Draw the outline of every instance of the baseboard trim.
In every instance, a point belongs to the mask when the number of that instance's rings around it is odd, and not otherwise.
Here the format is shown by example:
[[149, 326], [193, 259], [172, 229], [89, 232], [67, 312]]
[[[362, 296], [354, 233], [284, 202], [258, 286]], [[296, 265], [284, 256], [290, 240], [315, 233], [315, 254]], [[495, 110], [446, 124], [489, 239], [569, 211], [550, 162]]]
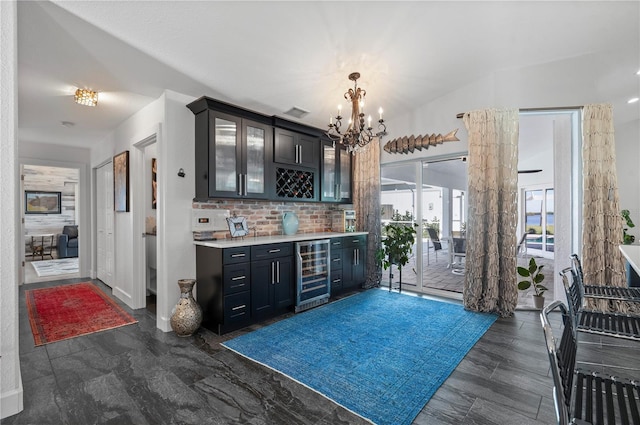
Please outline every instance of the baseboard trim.
[[170, 318], [160, 316], [157, 318], [157, 322], [156, 324], [157, 328], [164, 332], [169, 332], [173, 331], [170, 324]]
[[19, 388], [4, 392], [0, 396], [0, 419], [4, 419], [8, 417], [12, 416], [20, 412], [24, 409], [23, 402], [23, 390], [21, 376], [18, 378], [19, 384]]
[[117, 287], [113, 287], [112, 290], [114, 296], [125, 303], [130, 308], [134, 309], [136, 308], [133, 304], [133, 300], [130, 294]]

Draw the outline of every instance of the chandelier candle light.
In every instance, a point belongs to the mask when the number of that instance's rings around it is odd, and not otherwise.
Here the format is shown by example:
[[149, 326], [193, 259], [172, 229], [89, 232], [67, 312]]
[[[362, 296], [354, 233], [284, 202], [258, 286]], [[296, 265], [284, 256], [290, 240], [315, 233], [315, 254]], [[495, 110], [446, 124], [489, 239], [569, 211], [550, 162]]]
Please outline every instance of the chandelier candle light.
[[338, 105], [338, 113], [336, 117], [331, 117], [326, 134], [334, 143], [337, 141], [347, 147], [348, 152], [354, 152], [363, 147], [376, 137], [381, 137], [387, 134], [386, 130], [386, 126], [382, 117], [383, 111], [381, 107], [378, 111], [379, 115], [378, 124], [378, 132], [373, 133], [372, 118], [370, 115], [365, 126], [364, 101], [366, 94], [365, 90], [357, 86], [357, 81], [360, 77], [360, 72], [352, 72], [348, 78], [354, 82], [354, 88], [347, 91], [344, 95], [345, 99], [351, 102], [352, 108], [348, 128], [342, 133], [340, 129], [343, 117], [341, 115], [342, 105]]

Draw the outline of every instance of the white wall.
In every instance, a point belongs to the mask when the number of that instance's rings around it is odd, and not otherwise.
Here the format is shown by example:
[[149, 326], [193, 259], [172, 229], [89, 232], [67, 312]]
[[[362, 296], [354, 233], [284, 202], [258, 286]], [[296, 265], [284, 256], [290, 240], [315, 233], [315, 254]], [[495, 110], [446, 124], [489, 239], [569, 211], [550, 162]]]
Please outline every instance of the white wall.
[[[195, 263], [195, 249], [191, 227], [191, 212], [193, 200], [195, 196], [195, 117], [186, 105], [196, 99], [191, 97], [167, 90], [165, 94], [165, 118], [162, 133], [162, 139], [158, 145], [158, 207], [158, 264], [157, 327], [165, 331], [170, 331], [169, 320], [173, 309], [179, 299], [180, 293], [177, 283], [178, 279], [191, 278], [195, 279], [196, 272]], [[184, 169], [185, 177], [180, 177], [176, 174], [180, 168]], [[197, 297], [197, 284], [195, 291]]]
[[636, 236], [636, 242], [640, 242], [640, 136], [640, 119], [621, 125], [615, 127], [617, 173], [620, 201], [620, 209], [629, 209], [631, 218], [636, 226], [627, 232]]
[[18, 301], [19, 260], [20, 238], [16, 231], [20, 228], [18, 207], [18, 185], [17, 118], [17, 20], [16, 2], [0, 1], [0, 164], [0, 225], [0, 308], [2, 315], [0, 322], [0, 419], [16, 414], [23, 409], [23, 392], [19, 358]]
[[[156, 133], [156, 144], [145, 153], [145, 157], [155, 156], [158, 160], [158, 208], [154, 210], [157, 218], [157, 307], [156, 312], [158, 328], [168, 332], [171, 328], [169, 322], [172, 310], [181, 295], [176, 280], [184, 278], [195, 278], [195, 250], [191, 228], [191, 214], [192, 202], [195, 195], [195, 117], [185, 105], [196, 99], [167, 90], [163, 95], [123, 123], [91, 152], [92, 167], [100, 165], [116, 154], [126, 150], [130, 150], [130, 167], [138, 156], [135, 144]], [[116, 213], [114, 230], [115, 240], [114, 294], [132, 308], [140, 308], [144, 306], [134, 295], [139, 288], [144, 288], [144, 274], [138, 276], [134, 267], [139, 239], [144, 228], [144, 219], [148, 214], [146, 198], [140, 211], [135, 211], [133, 197], [146, 193], [146, 173], [131, 172], [131, 213]], [[185, 170], [185, 177], [181, 178], [176, 174], [181, 167]], [[142, 182], [135, 181], [138, 175], [142, 176]], [[139, 194], [134, 191], [138, 186]]]
[[[637, 59], [621, 57], [613, 47], [609, 53], [597, 57], [588, 55], [519, 69], [503, 70], [472, 83], [423, 106], [402, 121], [389, 121], [388, 127], [392, 133], [382, 141], [382, 145], [396, 137], [429, 133], [444, 133], [459, 127], [458, 136], [461, 142], [449, 142], [427, 150], [411, 154], [412, 159], [467, 152], [468, 135], [462, 119], [455, 119], [457, 113], [490, 107], [541, 108], [580, 106], [591, 103], [614, 103], [614, 122], [616, 135], [617, 163], [621, 207], [629, 209], [636, 223], [640, 224], [640, 145], [640, 105], [626, 105], [626, 97], [635, 93], [620, 93], [617, 89], [615, 80], [619, 78], [636, 78]], [[390, 154], [382, 151], [381, 163], [408, 160], [406, 155]], [[612, 69], [616, 78], [610, 77]], [[634, 234], [640, 234], [637, 226]]]
[[[134, 309], [144, 307], [139, 303], [145, 300], [135, 296], [136, 285], [144, 285], [144, 281], [139, 282], [134, 273], [134, 256], [133, 247], [137, 238], [141, 240], [141, 233], [134, 232], [134, 200], [136, 196], [141, 196], [132, 190], [136, 184], [135, 162], [133, 153], [134, 149], [133, 145], [156, 132], [164, 116], [164, 99], [162, 96], [142, 109], [125, 121], [91, 150], [91, 167], [95, 168], [107, 161], [115, 155], [127, 150], [130, 151], [130, 186], [129, 190], [130, 212], [116, 212], [114, 219], [114, 257], [113, 294]], [[96, 249], [95, 238], [92, 247], [94, 259]], [[96, 235], [95, 223], [91, 234]], [[91, 206], [95, 210], [95, 201]], [[144, 210], [138, 213], [144, 215]]]

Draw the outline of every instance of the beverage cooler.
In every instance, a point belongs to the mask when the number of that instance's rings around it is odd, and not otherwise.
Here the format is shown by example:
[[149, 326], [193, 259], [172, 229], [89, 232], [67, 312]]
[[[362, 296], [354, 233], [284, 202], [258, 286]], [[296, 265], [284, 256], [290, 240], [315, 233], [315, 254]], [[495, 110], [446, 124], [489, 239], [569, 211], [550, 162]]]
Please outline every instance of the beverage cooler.
[[296, 295], [296, 302], [295, 311], [298, 312], [327, 303], [330, 295], [330, 275], [329, 260], [330, 240], [316, 240], [296, 243], [296, 270], [297, 274]]

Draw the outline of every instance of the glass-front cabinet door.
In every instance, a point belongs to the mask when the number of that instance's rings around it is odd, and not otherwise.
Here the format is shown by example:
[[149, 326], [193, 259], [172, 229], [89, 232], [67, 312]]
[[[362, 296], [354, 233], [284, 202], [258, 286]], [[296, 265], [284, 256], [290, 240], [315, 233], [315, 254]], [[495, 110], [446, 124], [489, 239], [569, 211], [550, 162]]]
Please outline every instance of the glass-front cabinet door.
[[234, 117], [221, 114], [211, 114], [210, 119], [210, 131], [213, 133], [210, 138], [210, 152], [214, 153], [210, 157], [210, 164], [209, 168], [212, 174], [209, 181], [210, 187], [210, 195], [215, 195], [232, 196], [238, 193], [238, 179], [237, 179], [239, 160], [240, 119]]
[[266, 198], [268, 194], [266, 184], [268, 170], [269, 158], [268, 151], [272, 145], [272, 129], [270, 126], [255, 122], [243, 120], [243, 144], [242, 163], [243, 167], [242, 171], [243, 177], [241, 182], [245, 186], [241, 189], [245, 196], [253, 198]]
[[322, 201], [347, 203], [351, 201], [351, 157], [349, 153], [338, 145], [335, 146], [331, 141], [322, 141]]
[[209, 167], [210, 172], [209, 181], [209, 197], [221, 197], [240, 198], [244, 197], [259, 198], [267, 197], [266, 184], [267, 171], [266, 166], [267, 150], [271, 142], [271, 132], [269, 126], [210, 110]]
[[323, 142], [322, 147], [322, 201], [335, 201], [337, 198], [336, 194], [337, 192], [337, 171], [338, 173], [336, 158], [336, 150], [331, 142]]
[[351, 179], [352, 174], [351, 169], [351, 165], [352, 155], [344, 148], [338, 148], [337, 151], [340, 167], [339, 182], [338, 190], [340, 202], [350, 202], [352, 198]]

